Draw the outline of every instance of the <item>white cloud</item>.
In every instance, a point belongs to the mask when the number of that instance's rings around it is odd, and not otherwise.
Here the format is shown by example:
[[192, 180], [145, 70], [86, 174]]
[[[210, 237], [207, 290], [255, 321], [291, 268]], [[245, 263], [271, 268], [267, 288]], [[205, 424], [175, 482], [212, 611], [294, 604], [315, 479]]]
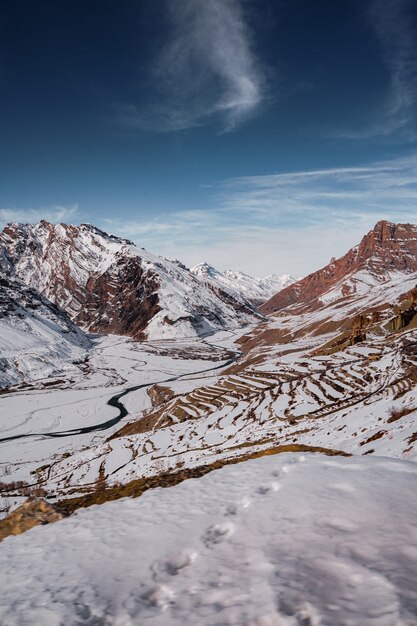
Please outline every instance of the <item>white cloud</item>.
[[153, 68], [153, 85], [157, 85], [157, 100], [146, 112], [134, 104], [123, 105], [119, 111], [121, 120], [129, 126], [150, 127], [160, 130], [181, 130], [205, 123], [215, 116], [219, 116], [223, 120], [224, 130], [232, 130], [254, 113], [261, 103], [263, 96], [263, 75], [252, 49], [250, 32], [243, 13], [241, 0], [177, 0], [171, 3], [167, 0], [166, 4], [171, 33]]
[[103, 227], [133, 239], [140, 245], [171, 258], [178, 258], [191, 266], [204, 259], [220, 268], [240, 269], [254, 275], [264, 275], [268, 273], [291, 273], [295, 275], [304, 275], [326, 264], [332, 256], [341, 256], [381, 219], [402, 222], [417, 222], [417, 155], [403, 159], [374, 163], [363, 167], [339, 168], [240, 178], [227, 181], [217, 190], [216, 207], [210, 210], [175, 212], [147, 222], [114, 220], [104, 223]]
[[36, 223], [43, 219], [44, 220], [54, 223], [66, 222], [77, 218], [78, 214], [78, 205], [74, 205], [70, 207], [65, 207], [57, 205], [45, 208], [32, 208], [28, 209], [10, 208], [0, 208], [0, 225], [4, 226], [6, 224], [11, 222], [24, 223]]

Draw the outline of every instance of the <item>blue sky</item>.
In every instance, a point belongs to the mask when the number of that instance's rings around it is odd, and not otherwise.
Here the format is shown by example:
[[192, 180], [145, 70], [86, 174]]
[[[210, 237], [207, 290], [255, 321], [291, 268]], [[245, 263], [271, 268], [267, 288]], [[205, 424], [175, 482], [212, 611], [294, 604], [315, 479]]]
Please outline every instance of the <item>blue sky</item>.
[[76, 223], [89, 222], [132, 239], [152, 251], [193, 264], [205, 259], [221, 269], [228, 267], [259, 275], [275, 272], [304, 275], [344, 252], [380, 219], [417, 222], [417, 9], [414, 0], [276, 0], [63, 0], [59, 2], [3, 0], [0, 10], [0, 222], [46, 219]]

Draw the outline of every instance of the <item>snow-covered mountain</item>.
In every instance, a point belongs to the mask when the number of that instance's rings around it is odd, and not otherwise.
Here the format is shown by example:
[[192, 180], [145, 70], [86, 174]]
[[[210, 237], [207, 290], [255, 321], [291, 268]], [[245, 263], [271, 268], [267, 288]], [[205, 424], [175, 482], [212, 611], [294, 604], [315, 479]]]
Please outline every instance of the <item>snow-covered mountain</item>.
[[80, 226], [55, 225], [42, 221], [36, 225], [8, 224], [0, 236], [0, 264], [9, 275], [17, 277], [65, 310], [76, 323], [89, 331], [131, 335], [135, 338], [145, 337], [149, 339], [170, 338], [200, 335], [224, 328], [234, 328], [258, 321], [262, 317], [252, 306], [215, 285], [200, 280], [178, 261], [169, 261], [137, 247], [130, 241], [110, 235], [87, 223]]
[[241, 298], [258, 306], [269, 299], [283, 289], [295, 282], [295, 279], [289, 275], [278, 275], [274, 274], [261, 278], [255, 278], [240, 271], [226, 270], [222, 272], [205, 262], [202, 262], [191, 269], [191, 272], [206, 282], [211, 282], [218, 285], [236, 297]]
[[20, 282], [0, 275], [0, 387], [18, 383], [43, 379], [77, 369], [76, 363], [83, 360], [91, 343], [84, 333], [72, 323], [67, 314]]

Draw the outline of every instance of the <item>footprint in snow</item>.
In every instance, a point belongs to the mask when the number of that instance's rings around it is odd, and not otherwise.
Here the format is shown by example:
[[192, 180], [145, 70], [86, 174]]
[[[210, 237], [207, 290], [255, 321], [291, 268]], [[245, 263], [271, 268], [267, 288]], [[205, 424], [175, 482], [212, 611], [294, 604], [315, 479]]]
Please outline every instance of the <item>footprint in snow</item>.
[[155, 585], [147, 590], [142, 596], [142, 600], [148, 607], [157, 608], [161, 610], [165, 610], [171, 602], [173, 598], [174, 594], [172, 590], [168, 586], [162, 585]]
[[171, 575], [177, 575], [179, 571], [193, 564], [197, 557], [197, 552], [192, 550], [185, 550], [169, 557], [165, 563], [165, 567], [167, 572]]
[[266, 495], [271, 494], [278, 491], [280, 489], [280, 485], [279, 483], [274, 481], [274, 482], [269, 483], [264, 485], [262, 485], [257, 489], [257, 493], [261, 495]]
[[241, 511], [245, 510], [250, 507], [251, 503], [250, 499], [247, 497], [243, 497], [242, 499], [234, 503], [229, 504], [226, 509], [226, 516], [231, 516], [238, 515]]
[[234, 532], [235, 528], [234, 524], [230, 522], [225, 522], [220, 524], [216, 524], [208, 528], [202, 537], [202, 540], [206, 547], [211, 547], [216, 544], [220, 543], [231, 536]]
[[272, 476], [279, 478], [289, 473], [290, 472], [290, 468], [288, 465], [284, 465], [278, 470], [276, 470], [272, 472]]
[[154, 581], [160, 581], [166, 579], [166, 576], [175, 576], [183, 569], [193, 564], [198, 555], [196, 551], [189, 549], [190, 550], [185, 549], [177, 553], [173, 553], [165, 560], [155, 562], [151, 568], [154, 574]]

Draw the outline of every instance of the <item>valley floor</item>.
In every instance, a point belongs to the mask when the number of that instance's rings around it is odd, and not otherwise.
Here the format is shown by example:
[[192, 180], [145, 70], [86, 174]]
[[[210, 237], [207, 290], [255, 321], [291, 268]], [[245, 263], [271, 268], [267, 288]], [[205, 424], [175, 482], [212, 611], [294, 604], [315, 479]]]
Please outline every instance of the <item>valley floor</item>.
[[[50, 379], [12, 388], [0, 395], [1, 434], [0, 441], [0, 479], [3, 511], [20, 503], [35, 485], [49, 486], [49, 475], [54, 464], [63, 459], [76, 457], [109, 437], [135, 416], [139, 415], [152, 406], [148, 390], [153, 385], [178, 380], [186, 387], [198, 386], [202, 378], [209, 382], [221, 367], [229, 365], [240, 354], [234, 343], [237, 334], [226, 330], [206, 339], [198, 339], [138, 343], [124, 337], [112, 336], [95, 337], [84, 371], [77, 375], [73, 372], [66, 378]], [[8, 494], [7, 485], [23, 480], [25, 495], [20, 496], [17, 489]], [[94, 464], [84, 482], [94, 483], [98, 475], [98, 466]], [[108, 402], [127, 392], [113, 407]], [[40, 470], [47, 467], [47, 472]]]

